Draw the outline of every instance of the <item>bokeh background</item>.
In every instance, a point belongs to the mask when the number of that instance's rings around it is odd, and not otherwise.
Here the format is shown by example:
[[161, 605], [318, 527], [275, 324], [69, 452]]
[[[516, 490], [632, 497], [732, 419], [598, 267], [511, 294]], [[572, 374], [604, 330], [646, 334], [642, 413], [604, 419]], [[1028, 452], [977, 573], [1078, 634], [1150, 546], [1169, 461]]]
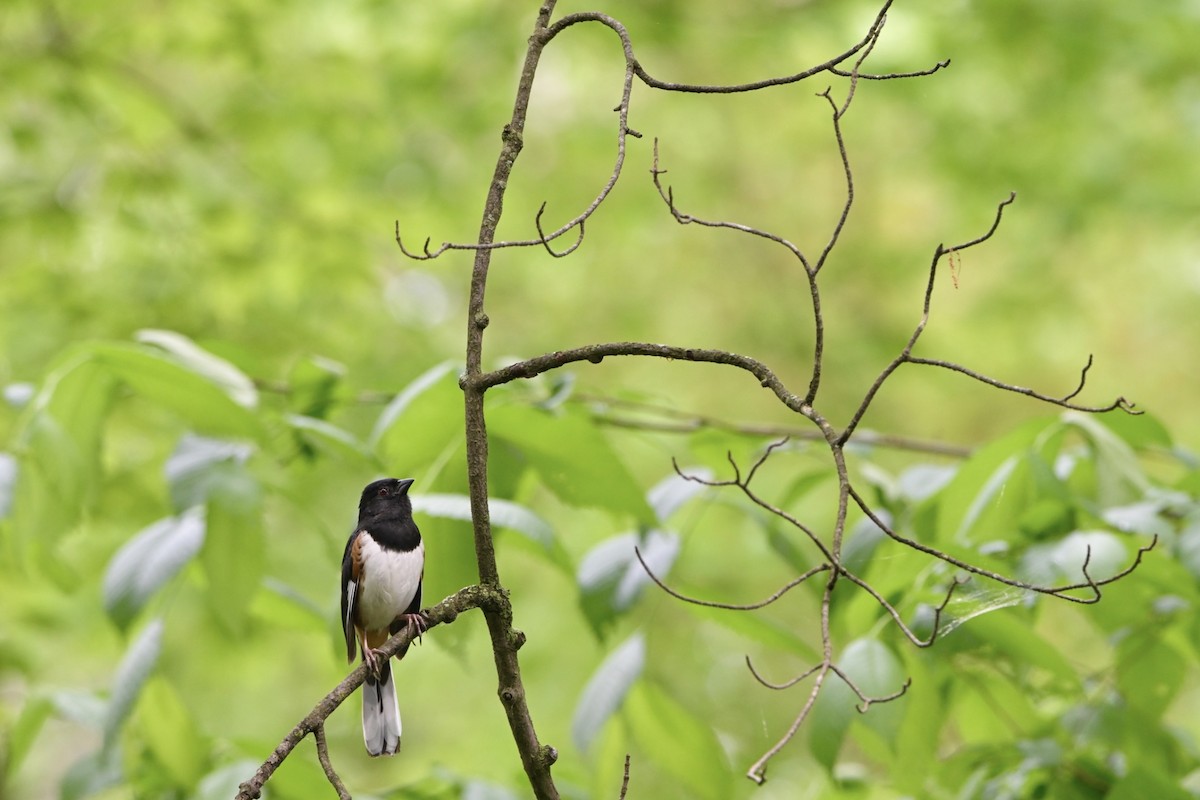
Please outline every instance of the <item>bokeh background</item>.
[[[407, 245], [473, 240], [536, 3], [223, 0], [187, 5], [130, 0], [93, 4], [9, 0], [0, 14], [0, 337], [0, 437], [16, 442], [34, 390], [74, 344], [129, 339], [142, 328], [175, 330], [240, 367], [267, 395], [315, 357], [341, 366], [337, 425], [366, 437], [387, 399], [436, 364], [461, 359], [470, 254], [451, 252], [430, 263], [405, 260], [392, 239], [397, 220]], [[868, 68], [872, 72], [920, 70], [950, 58], [951, 66], [923, 79], [861, 82], [843, 127], [857, 194], [849, 225], [823, 276], [829, 341], [821, 403], [841, 423], [916, 324], [933, 248], [980, 235], [1011, 190], [1018, 194], [994, 240], [963, 254], [954, 286], [942, 276], [920, 352], [1056, 395], [1071, 391], [1089, 354], [1096, 356], [1082, 400], [1103, 405], [1122, 394], [1154, 413], [1184, 451], [1198, 444], [1196, 342], [1200, 341], [1200, 5], [1193, 2], [899, 2]], [[655, 92], [635, 83], [626, 171], [572, 257], [557, 261], [538, 248], [499, 251], [493, 261], [485, 358], [491, 363], [596, 341], [641, 340], [734, 350], [764, 360], [796, 388], [807, 380], [813, 335], [805, 280], [784, 249], [747, 236], [674, 224], [649, 180], [654, 138], [681, 210], [773, 231], [815, 255], [827, 240], [846, 193], [823, 89], [844, 97], [846, 81], [822, 77], [747, 95], [705, 96]], [[113, 412], [88, 514], [53, 550], [70, 565], [66, 586], [23, 557], [10, 527], [0, 599], [0, 724], [12, 725], [33, 695], [55, 692], [57, 706], [4, 790], [14, 797], [53, 797], [75, 754], [88, 750], [86, 693], [108, 688], [129, 636], [107, 620], [99, 599], [105, 565], [125, 540], [171, 508], [162, 468], [186, 424], [133, 397]], [[357, 492], [372, 471], [320, 463], [259, 476], [293, 503], [267, 503], [267, 573], [285, 579], [329, 624], [269, 623], [270, 608], [232, 640], [194, 599], [204, 579], [193, 575], [160, 602], [168, 620], [159, 669], [176, 681], [179, 704], [203, 740], [236, 764], [281, 736], [341, 674], [334, 628], [337, 563]], [[645, 69], [667, 81], [734, 83], [789, 73], [826, 59], [861, 38], [878, 9], [873, 3], [825, 0], [746, 3], [688, 2], [560, 3], [557, 14], [597, 7], [626, 23]], [[367, 789], [459, 776], [519, 788], [519, 768], [497, 701], [481, 621], [466, 619], [404, 666], [401, 703], [412, 734], [402, 759], [373, 764], [357, 752], [357, 710], [340, 711], [330, 732], [335, 758]], [[502, 238], [529, 238], [543, 201], [548, 228], [576, 214], [599, 190], [612, 168], [623, 59], [611, 30], [579, 25], [556, 40], [541, 63], [523, 151], [508, 193]], [[527, 646], [522, 655], [543, 740], [564, 744], [567, 783], [615, 787], [621, 770], [569, 750], [571, 716], [583, 684], [615, 640], [592, 637], [571, 601], [572, 575], [548, 570], [519, 546], [503, 552]], [[1046, 410], [946, 372], [905, 368], [889, 383], [863, 424], [873, 430], [974, 448]], [[698, 366], [612, 361], [573, 371], [580, 392], [629, 396], [743, 423], [793, 422], [751, 379]], [[650, 655], [701, 647], [691, 660], [658, 662], [707, 714], [754, 691], [737, 652], [701, 658], [728, 638], [651, 638]], [[543, 507], [574, 556], [629, 522], [553, 505]], [[628, 468], [647, 488], [670, 472], [671, 437], [635, 436], [620, 443]], [[310, 766], [281, 772], [282, 796], [326, 796]], [[732, 774], [779, 729], [757, 705], [759, 741], [732, 745]], [[696, 585], [722, 584], [720, 548], [711, 566], [693, 573]], [[644, 600], [649, 618], [672, 613], [662, 597]], [[784, 778], [754, 796], [795, 796]], [[448, 580], [426, 587], [430, 601], [459, 588]], [[800, 759], [779, 769], [794, 778], [810, 767]]]

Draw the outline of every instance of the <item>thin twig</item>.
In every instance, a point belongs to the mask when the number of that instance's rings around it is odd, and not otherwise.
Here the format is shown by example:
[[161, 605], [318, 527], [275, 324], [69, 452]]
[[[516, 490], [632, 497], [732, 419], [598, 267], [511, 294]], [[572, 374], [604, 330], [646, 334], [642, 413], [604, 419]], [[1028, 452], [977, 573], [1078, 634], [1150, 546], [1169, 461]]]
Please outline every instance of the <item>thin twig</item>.
[[900, 365], [908, 361], [913, 349], [925, 328], [929, 320], [937, 266], [943, 256], [951, 252], [957, 252], [980, 244], [991, 238], [998, 228], [1005, 208], [1014, 202], [1016, 195], [1014, 191], [1004, 200], [999, 203], [991, 225], [985, 233], [958, 246], [947, 248], [940, 244], [936, 248], [930, 266], [924, 297], [921, 317], [901, 352], [880, 373], [868, 389], [858, 407], [837, 440], [839, 445], [845, 444], [850, 438], [867, 411], [871, 403], [886, 381]]
[[812, 568], [790, 581], [781, 588], [764, 600], [755, 603], [745, 604], [734, 604], [703, 600], [685, 595], [669, 587], [656, 575], [643, 558], [639, 548], [635, 546], [635, 555], [646, 573], [663, 591], [679, 600], [695, 605], [726, 610], [749, 611], [763, 608], [777, 601], [792, 589], [815, 575], [830, 569], [830, 564], [822, 564]]
[[[937, 367], [960, 373], [980, 382], [1001, 390], [1034, 398], [1043, 402], [1078, 411], [1090, 413], [1103, 413], [1119, 409], [1133, 415], [1139, 415], [1143, 413], [1124, 397], [1119, 396], [1109, 404], [1102, 406], [1087, 406], [1069, 402], [1082, 391], [1087, 369], [1085, 368], [1079, 387], [1064, 397], [1054, 397], [1029, 388], [1009, 384], [990, 377], [958, 364], [941, 360], [918, 357], [910, 355], [903, 360], [907, 363]], [[1089, 367], [1092, 360], [1089, 356]]]
[[326, 776], [336, 792], [340, 800], [352, 800], [351, 795], [348, 791], [333, 767], [329, 756], [324, 724], [322, 723], [316, 726], [313, 732], [319, 761]]

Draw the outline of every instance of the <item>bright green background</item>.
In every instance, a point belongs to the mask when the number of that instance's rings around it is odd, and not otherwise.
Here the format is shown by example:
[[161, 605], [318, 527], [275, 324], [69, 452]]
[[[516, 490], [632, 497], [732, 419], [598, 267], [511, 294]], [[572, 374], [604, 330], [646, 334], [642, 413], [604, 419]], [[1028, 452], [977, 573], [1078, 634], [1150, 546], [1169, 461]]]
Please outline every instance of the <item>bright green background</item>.
[[[535, 7], [520, 3], [38, 4], [14, 0], [0, 14], [0, 307], [0, 434], [19, 478], [0, 480], [0, 709], [7, 797], [55, 797], [71, 764], [102, 747], [123, 768], [106, 797], [229, 794], [220, 771], [241, 780], [343, 672], [335, 628], [337, 562], [360, 486], [379, 473], [414, 475], [420, 493], [464, 492], [457, 387], [470, 257], [458, 252], [424, 264], [404, 260], [391, 238], [398, 219], [408, 243], [472, 240]], [[759, 791], [739, 775], [786, 728], [804, 695], [762, 690], [744, 670], [748, 651], [778, 679], [808, 664], [816, 632], [809, 594], [755, 616], [699, 615], [654, 591], [621, 600], [603, 579], [580, 596], [591, 548], [655, 520], [640, 496], [670, 474], [670, 459], [722, 469], [725, 449], [748, 455], [762, 443], [708, 431], [689, 437], [598, 430], [574, 401], [559, 418], [528, 407], [553, 392], [553, 381], [492, 396], [493, 492], [539, 514], [501, 538], [502, 571], [512, 587], [530, 699], [541, 737], [563, 753], [555, 774], [582, 796], [614, 797], [624, 751], [634, 751], [633, 786], [646, 796], [837, 797], [827, 775], [871, 777], [843, 796], [984, 796], [1137, 797], [1136, 786], [1179, 783], [1196, 767], [1195, 474], [1153, 420], [1061, 434], [1050, 410], [945, 373], [907, 367], [890, 380], [863, 425], [874, 430], [994, 450], [931, 502], [887, 483], [912, 464], [957, 462], [891, 453], [866, 454], [857, 468], [907, 530], [972, 550], [986, 541], [944, 538], [978, 496], [1012, 549], [1011, 570], [1075, 530], [1159, 532], [1167, 537], [1147, 568], [1097, 608], [1051, 603], [979, 616], [927, 653], [901, 643], [860, 599], [848, 596], [836, 643], [887, 677], [914, 677], [909, 705], [879, 708], [838, 753], [841, 710], [824, 711], [820, 736], [796, 740]], [[1200, 279], [1200, 62], [1196, 3], [900, 3], [870, 64], [877, 71], [923, 69], [948, 56], [953, 66], [923, 80], [862, 83], [845, 124], [859, 202], [823, 280], [830, 341], [820, 408], [839, 424], [913, 329], [933, 247], [978, 236], [1010, 190], [1019, 193], [993, 243], [964, 253], [956, 289], [943, 273], [920, 354], [957, 360], [1004, 380], [1065, 394], [1094, 352], [1086, 403], [1126, 395], [1151, 411], [1183, 450], [1195, 448]], [[812, 335], [805, 283], [783, 249], [729, 233], [674, 225], [648, 180], [654, 136], [683, 211], [763, 227], [818, 253], [841, 206], [843, 190], [820, 79], [749, 96], [702, 97], [634, 90], [627, 172], [573, 256], [558, 262], [538, 249], [498, 252], [489, 285], [487, 363], [595, 341], [634, 339], [735, 350], [764, 360], [796, 389], [806, 382]], [[357, 792], [419, 785], [422, 796], [456, 796], [473, 779], [525, 793], [498, 702], [481, 621], [470, 615], [433, 636], [403, 664], [404, 755], [373, 763], [360, 752], [356, 699], [329, 726], [333, 758]], [[824, 59], [861, 37], [876, 9], [868, 3], [662, 3], [602, 6], [627, 24], [647, 70], [669, 80], [736, 82], [785, 73]], [[549, 226], [578, 213], [609, 174], [622, 61], [611, 31], [577, 26], [546, 52], [501, 234], [525, 239], [543, 199]], [[770, 593], [806, 562], [727, 494], [703, 494], [661, 523], [683, 536], [671, 580], [702, 596], [746, 603]], [[744, 422], [795, 422], [748, 377], [708, 366], [609, 361], [572, 370], [579, 392], [630, 396]], [[180, 573], [131, 600], [104, 592], [115, 554], [140, 531], [197, 504], [207, 506], [207, 538]], [[640, 634], [646, 643], [643, 675], [584, 754], [571, 741], [582, 689], [604, 659]], [[763, 484], [818, 526], [827, 524], [829, 482], [805, 477], [829, 467], [817, 449], [782, 456]], [[466, 525], [425, 514], [431, 602], [472, 579]], [[947, 575], [892, 547], [869, 573], [909, 612]], [[307, 743], [271, 783], [278, 797], [329, 796]], [[162, 619], [160, 654], [146, 683], [117, 665], [152, 644]], [[424, 374], [429, 384], [393, 417], [387, 403]], [[1065, 453], [1084, 462], [1071, 482], [1055, 479], [1052, 466]], [[167, 467], [178, 452], [207, 455], [194, 475]], [[142, 688], [129, 707], [110, 699], [112, 686]], [[1003, 466], [1007, 493], [987, 495], [987, 479]], [[228, 374], [221, 387], [198, 375], [215, 363]], [[213, 450], [189, 431], [233, 443]]]

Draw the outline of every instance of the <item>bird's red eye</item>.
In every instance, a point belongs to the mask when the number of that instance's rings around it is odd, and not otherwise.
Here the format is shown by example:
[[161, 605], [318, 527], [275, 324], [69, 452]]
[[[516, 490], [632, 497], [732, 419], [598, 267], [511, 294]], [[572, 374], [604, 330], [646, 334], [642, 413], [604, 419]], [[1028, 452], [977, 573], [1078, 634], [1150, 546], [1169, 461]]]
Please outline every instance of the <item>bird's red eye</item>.
[[389, 490], [385, 487], [381, 487], [378, 491], [378, 496], [382, 497], [386, 497], [390, 494]]

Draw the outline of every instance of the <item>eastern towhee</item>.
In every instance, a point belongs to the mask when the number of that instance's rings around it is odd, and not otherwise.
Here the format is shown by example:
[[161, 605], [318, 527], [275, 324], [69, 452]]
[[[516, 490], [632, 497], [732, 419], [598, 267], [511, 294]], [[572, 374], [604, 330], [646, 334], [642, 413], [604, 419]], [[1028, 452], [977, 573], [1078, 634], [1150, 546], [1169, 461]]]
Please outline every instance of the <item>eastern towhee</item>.
[[[359, 644], [368, 669], [363, 688], [362, 726], [366, 749], [371, 756], [392, 755], [400, 749], [401, 723], [390, 660], [379, 657], [376, 651], [390, 636], [407, 627], [419, 635], [426, 628], [420, 611], [424, 562], [424, 548], [420, 533], [412, 517], [412, 505], [407, 493], [414, 480], [386, 478], [367, 485], [361, 494], [358, 522], [346, 545], [342, 565], [341, 588], [341, 609], [348, 661], [353, 664]], [[403, 659], [407, 646], [396, 655]]]

